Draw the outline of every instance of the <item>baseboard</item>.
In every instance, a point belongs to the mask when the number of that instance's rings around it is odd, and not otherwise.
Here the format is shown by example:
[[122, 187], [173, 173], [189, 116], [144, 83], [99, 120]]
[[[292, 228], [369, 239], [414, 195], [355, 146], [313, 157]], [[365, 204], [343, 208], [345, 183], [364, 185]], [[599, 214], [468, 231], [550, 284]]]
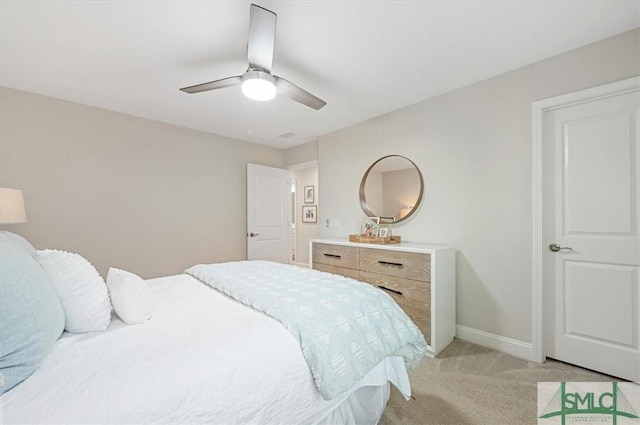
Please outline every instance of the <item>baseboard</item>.
[[456, 325], [456, 338], [499, 351], [521, 358], [531, 361], [534, 361], [533, 343], [527, 343], [517, 340], [460, 325]]
[[290, 264], [301, 267], [306, 268], [310, 268], [310, 265], [307, 263], [295, 262], [291, 262]]

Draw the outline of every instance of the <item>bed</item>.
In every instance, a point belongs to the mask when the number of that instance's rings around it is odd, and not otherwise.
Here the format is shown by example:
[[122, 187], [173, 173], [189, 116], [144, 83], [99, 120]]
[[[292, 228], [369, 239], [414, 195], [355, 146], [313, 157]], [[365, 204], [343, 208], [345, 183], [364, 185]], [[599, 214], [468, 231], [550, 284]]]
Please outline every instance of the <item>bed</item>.
[[[105, 331], [75, 333], [63, 332], [30, 376], [0, 396], [0, 422], [4, 424], [22, 423], [109, 424], [156, 423], [265, 424], [377, 424], [388, 400], [391, 382], [407, 399], [411, 393], [407, 370], [407, 359], [400, 355], [387, 355], [346, 390], [329, 397], [319, 390], [317, 379], [301, 347], [300, 339], [279, 320], [245, 304], [191, 275], [183, 274], [144, 281], [153, 296], [151, 319], [137, 325], [127, 325], [113, 311]], [[415, 365], [421, 359], [419, 349], [412, 360]]]

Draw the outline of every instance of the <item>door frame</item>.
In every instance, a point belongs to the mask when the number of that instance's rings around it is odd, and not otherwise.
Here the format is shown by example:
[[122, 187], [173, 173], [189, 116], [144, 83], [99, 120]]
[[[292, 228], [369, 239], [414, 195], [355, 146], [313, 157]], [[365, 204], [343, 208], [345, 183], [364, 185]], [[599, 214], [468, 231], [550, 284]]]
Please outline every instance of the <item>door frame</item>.
[[533, 143], [532, 186], [533, 226], [532, 287], [532, 361], [543, 363], [546, 358], [544, 339], [545, 324], [544, 317], [546, 292], [543, 278], [546, 265], [545, 258], [547, 241], [544, 240], [546, 224], [544, 217], [546, 208], [544, 195], [546, 192], [544, 184], [545, 155], [544, 142], [545, 129], [544, 122], [546, 112], [565, 107], [632, 92], [640, 88], [640, 77], [633, 77], [627, 79], [538, 101], [532, 103], [532, 139]]
[[[285, 168], [289, 171], [293, 181], [293, 176], [296, 171], [304, 170], [315, 167], [319, 174], [319, 168], [317, 159], [312, 160], [294, 164], [288, 166]], [[296, 260], [293, 264], [303, 267], [310, 267], [310, 264], [304, 263], [299, 262], [300, 256], [296, 245]], [[295, 236], [296, 244], [297, 245], [300, 237], [299, 232], [301, 224], [301, 221], [296, 220]], [[302, 188], [298, 188], [298, 183], [296, 180], [296, 199]], [[316, 199], [319, 199], [318, 195], [319, 195], [320, 190], [318, 185], [316, 185]], [[297, 205], [294, 205], [293, 214], [297, 214]], [[316, 204], [318, 207], [318, 211], [320, 208], [320, 204], [316, 200]], [[319, 224], [320, 222], [318, 218], [318, 229], [320, 228]], [[310, 257], [308, 261], [311, 261]]]

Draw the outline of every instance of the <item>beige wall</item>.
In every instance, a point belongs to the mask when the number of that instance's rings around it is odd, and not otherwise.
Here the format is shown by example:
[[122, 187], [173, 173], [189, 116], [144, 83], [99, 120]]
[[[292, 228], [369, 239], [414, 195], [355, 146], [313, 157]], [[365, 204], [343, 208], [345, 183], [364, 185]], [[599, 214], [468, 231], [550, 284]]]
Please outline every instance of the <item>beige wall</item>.
[[179, 273], [194, 263], [246, 259], [246, 162], [280, 167], [284, 165], [284, 151], [242, 141], [5, 88], [0, 88], [0, 186], [24, 189], [29, 223], [2, 227], [26, 237], [38, 248], [55, 248], [77, 252], [89, 259], [104, 276], [109, 266], [127, 269], [146, 278]]
[[318, 230], [319, 222], [314, 224], [310, 223], [302, 223], [302, 205], [304, 205], [304, 186], [313, 185], [315, 188], [315, 197], [314, 204], [306, 204], [309, 205], [317, 205], [319, 211], [320, 207], [319, 202], [318, 171], [317, 160], [317, 140], [290, 148], [285, 151], [285, 163], [291, 171], [291, 176], [296, 181], [297, 191], [295, 210], [296, 218], [296, 263], [309, 264], [309, 241], [318, 236]]
[[[302, 220], [302, 207], [305, 205], [315, 205], [319, 208], [318, 173], [318, 169], [317, 164], [313, 166], [301, 169], [296, 169], [291, 171], [291, 175], [296, 183], [296, 204], [295, 208], [296, 220], [296, 263], [309, 264], [310, 260], [309, 255], [310, 240], [318, 237], [318, 229], [319, 223], [304, 223]], [[314, 202], [308, 204], [304, 203], [304, 186], [314, 186]]]
[[290, 148], [285, 151], [285, 165], [289, 166], [308, 162], [317, 160], [318, 156], [317, 155], [317, 141], [313, 141]]
[[422, 171], [425, 181], [425, 197], [417, 213], [405, 222], [395, 226], [393, 231], [409, 241], [453, 244], [457, 247], [457, 324], [524, 342], [532, 342], [532, 169], [531, 105], [534, 101], [635, 76], [640, 74], [640, 31], [634, 30], [426, 101], [320, 137], [318, 143], [319, 185], [323, 195], [320, 222], [330, 218], [341, 218], [342, 228], [320, 227], [321, 236], [345, 236], [358, 230], [362, 212], [357, 198], [360, 179], [370, 164], [384, 155], [401, 154], [413, 160]]

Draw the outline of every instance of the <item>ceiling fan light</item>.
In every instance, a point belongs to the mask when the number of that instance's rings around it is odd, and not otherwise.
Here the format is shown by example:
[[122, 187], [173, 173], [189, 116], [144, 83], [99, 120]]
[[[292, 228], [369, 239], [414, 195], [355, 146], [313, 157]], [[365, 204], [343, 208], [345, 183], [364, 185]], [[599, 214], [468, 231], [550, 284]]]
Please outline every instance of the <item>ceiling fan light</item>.
[[273, 99], [276, 94], [276, 87], [272, 82], [266, 79], [258, 78], [247, 78], [242, 83], [242, 91], [245, 96], [251, 99], [259, 101], [265, 101]]

